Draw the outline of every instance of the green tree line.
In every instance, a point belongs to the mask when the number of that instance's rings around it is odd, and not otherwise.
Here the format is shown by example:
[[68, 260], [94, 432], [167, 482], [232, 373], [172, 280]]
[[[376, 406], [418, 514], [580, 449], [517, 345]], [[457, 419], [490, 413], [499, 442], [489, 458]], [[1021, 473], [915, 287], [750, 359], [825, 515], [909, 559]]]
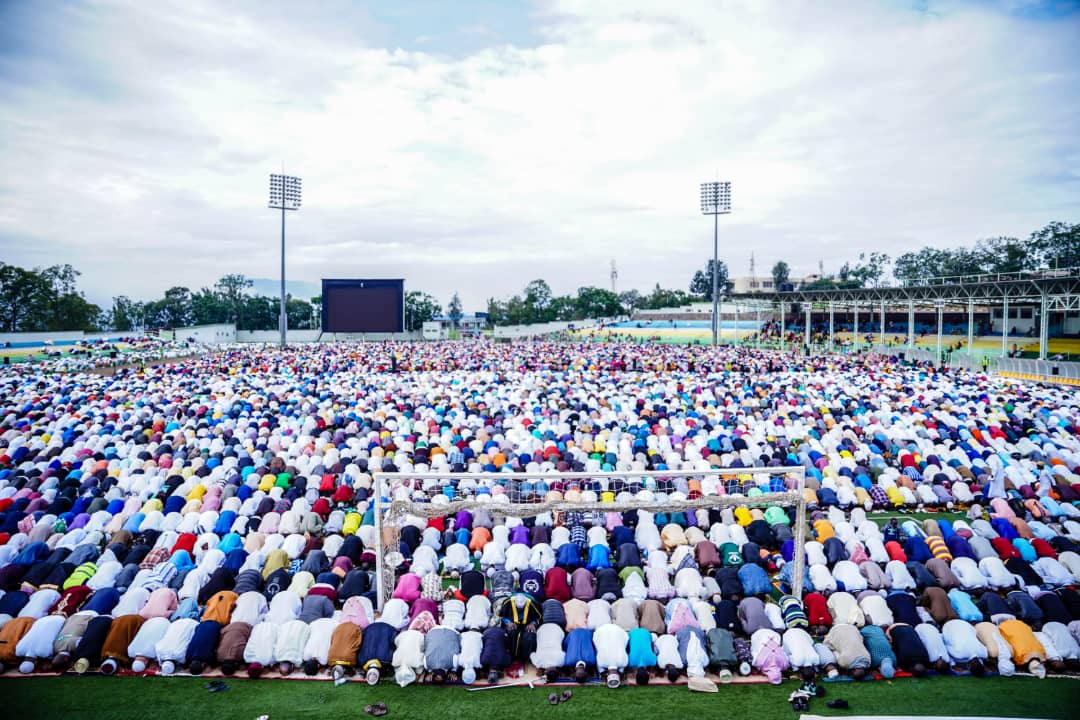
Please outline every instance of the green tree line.
[[[90, 331], [109, 330], [124, 332], [154, 328], [171, 328], [234, 322], [239, 330], [275, 330], [278, 326], [280, 298], [251, 294], [252, 281], [240, 274], [226, 274], [212, 286], [193, 291], [183, 286], [169, 287], [158, 300], [137, 301], [124, 294], [114, 297], [110, 308], [102, 308], [88, 301], [75, 285], [80, 273], [69, 264], [29, 269], [0, 262], [0, 332], [38, 332], [76, 330]], [[302, 299], [286, 296], [286, 313], [290, 329], [313, 329], [319, 327], [321, 298]], [[412, 291], [405, 295], [407, 329], [418, 330], [424, 323], [442, 313], [439, 304], [427, 293]]]
[[[242, 330], [272, 330], [278, 328], [279, 298], [251, 294], [252, 282], [241, 274], [226, 274], [213, 285], [195, 291], [183, 286], [170, 287], [159, 300], [137, 301], [125, 295], [114, 296], [112, 306], [104, 309], [88, 301], [75, 285], [80, 273], [68, 264], [28, 269], [0, 262], [0, 332], [19, 332], [109, 329], [123, 331], [150, 328], [232, 323]], [[843, 264], [838, 271], [802, 285], [803, 289], [856, 288], [888, 284], [889, 273], [901, 285], [918, 285], [938, 277], [1080, 267], [1080, 225], [1054, 221], [1023, 239], [1002, 236], [980, 240], [969, 247], [949, 248], [924, 247], [892, 258], [884, 252], [862, 253]], [[662, 288], [658, 282], [649, 293], [630, 290], [619, 293], [593, 286], [579, 287], [575, 294], [555, 295], [545, 279], [530, 281], [522, 292], [505, 299], [489, 298], [487, 305], [489, 323], [503, 325], [577, 320], [631, 314], [636, 310], [672, 308], [712, 300], [712, 259], [692, 275], [687, 290]], [[406, 329], [420, 330], [425, 322], [443, 314], [441, 305], [428, 292], [408, 291], [405, 300]], [[285, 305], [290, 329], [310, 329], [319, 327], [321, 298], [301, 299], [289, 296]], [[790, 279], [790, 265], [781, 259], [770, 272], [777, 287]], [[728, 267], [722, 260], [717, 267], [719, 293], [725, 297], [731, 290]], [[463, 316], [460, 298], [455, 293], [447, 309], [455, 322]]]

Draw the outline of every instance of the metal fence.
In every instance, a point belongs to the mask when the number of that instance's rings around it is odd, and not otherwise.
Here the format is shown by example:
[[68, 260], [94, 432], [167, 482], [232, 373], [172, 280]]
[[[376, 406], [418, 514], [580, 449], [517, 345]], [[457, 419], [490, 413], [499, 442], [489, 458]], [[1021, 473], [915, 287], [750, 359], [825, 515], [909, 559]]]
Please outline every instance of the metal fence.
[[1023, 359], [1019, 358], [1001, 358], [998, 364], [998, 373], [1025, 379], [1061, 382], [1072, 384], [1080, 384], [1080, 363], [1063, 361]]

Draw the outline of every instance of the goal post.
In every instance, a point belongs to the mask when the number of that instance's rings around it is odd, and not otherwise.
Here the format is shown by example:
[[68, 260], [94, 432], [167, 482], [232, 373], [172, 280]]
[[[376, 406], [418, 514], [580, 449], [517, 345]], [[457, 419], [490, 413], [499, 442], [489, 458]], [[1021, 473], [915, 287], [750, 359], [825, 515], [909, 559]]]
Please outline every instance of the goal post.
[[[388, 554], [398, 554], [400, 531], [409, 517], [430, 519], [478, 509], [486, 510], [493, 518], [512, 517], [524, 518], [545, 513], [644, 510], [656, 513], [682, 512], [718, 508], [763, 508], [772, 506], [795, 507], [792, 593], [801, 599], [805, 572], [806, 511], [805, 486], [806, 472], [803, 466], [766, 467], [644, 471], [511, 473], [503, 472], [459, 473], [439, 472], [407, 473], [373, 472], [377, 607], [380, 612], [395, 587], [395, 564], [388, 561]], [[552, 500], [546, 492], [504, 492], [497, 499], [491, 495], [448, 495], [444, 491], [451, 481], [468, 482], [471, 488], [491, 488], [517, 482], [560, 484], [587, 483], [600, 486], [607, 498], [590, 501], [567, 499], [561, 494]], [[717, 491], [692, 497], [656, 497], [652, 489], [677, 478], [699, 481], [701, 487]], [[742, 493], [747, 481], [761, 492], [752, 495]], [[782, 478], [784, 491], [773, 490], [773, 478]], [[728, 487], [736, 488], [739, 492], [727, 492]]]

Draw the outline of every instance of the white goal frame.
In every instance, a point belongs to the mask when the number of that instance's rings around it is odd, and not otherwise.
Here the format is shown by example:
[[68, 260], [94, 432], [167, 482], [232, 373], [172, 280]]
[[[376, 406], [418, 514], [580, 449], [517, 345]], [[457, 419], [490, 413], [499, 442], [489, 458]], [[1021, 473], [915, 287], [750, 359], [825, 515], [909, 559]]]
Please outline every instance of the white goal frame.
[[[693, 511], [699, 509], [738, 507], [757, 508], [775, 506], [796, 507], [792, 587], [792, 594], [801, 600], [805, 570], [805, 547], [807, 527], [805, 489], [806, 471], [803, 465], [742, 468], [717, 468], [706, 470], [621, 471], [609, 472], [557, 472], [523, 473], [488, 472], [470, 473], [428, 472], [418, 473], [376, 472], [372, 474], [374, 497], [377, 608], [380, 612], [396, 585], [392, 570], [386, 564], [387, 542], [400, 536], [401, 519], [408, 515], [431, 517], [452, 515], [463, 510], [484, 509], [496, 517], [530, 517], [546, 512], [645, 510], [655, 512]], [[428, 481], [448, 478], [505, 481], [510, 479], [546, 481], [607, 479], [611, 480], [691, 478], [747, 476], [769, 478], [779, 476], [797, 479], [797, 489], [750, 496], [739, 494], [707, 495], [691, 500], [631, 500], [608, 502], [502, 502], [481, 501], [474, 498], [451, 501], [443, 504], [394, 499], [394, 489], [409, 481]], [[399, 551], [395, 543], [389, 551]]]

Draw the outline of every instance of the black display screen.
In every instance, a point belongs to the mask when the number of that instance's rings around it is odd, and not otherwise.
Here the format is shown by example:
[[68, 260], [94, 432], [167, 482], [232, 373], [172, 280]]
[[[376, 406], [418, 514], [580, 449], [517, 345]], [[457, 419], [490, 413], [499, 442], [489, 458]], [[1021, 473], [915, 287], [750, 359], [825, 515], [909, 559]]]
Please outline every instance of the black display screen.
[[404, 281], [400, 279], [322, 279], [322, 331], [327, 332], [356, 333], [395, 333], [404, 331]]

